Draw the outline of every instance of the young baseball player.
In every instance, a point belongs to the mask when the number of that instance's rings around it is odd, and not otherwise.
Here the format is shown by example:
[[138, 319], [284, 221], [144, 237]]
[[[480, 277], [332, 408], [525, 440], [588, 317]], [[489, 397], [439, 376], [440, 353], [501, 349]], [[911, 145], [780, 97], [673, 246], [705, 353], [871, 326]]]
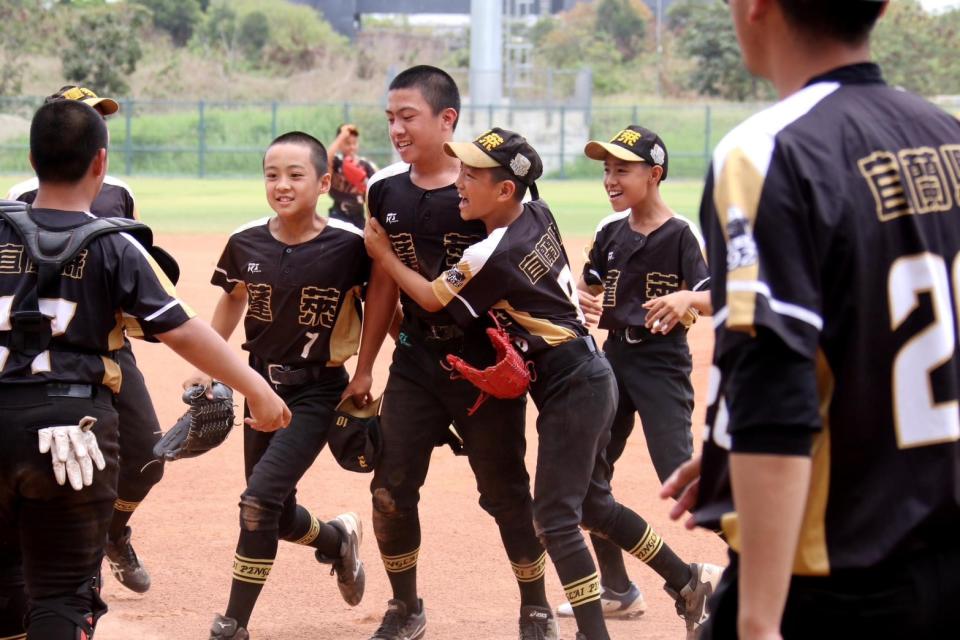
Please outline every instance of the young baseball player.
[[[878, 66], [870, 62], [870, 32], [887, 3], [861, 0], [837, 3], [826, 0], [731, 0], [730, 9], [747, 70], [771, 81], [781, 100], [734, 129], [715, 149], [700, 209], [707, 242], [716, 330], [716, 346], [703, 460], [683, 467], [663, 490], [673, 495], [702, 468], [694, 522], [727, 533], [732, 561], [711, 602], [713, 616], [702, 638], [939, 638], [956, 636], [955, 606], [960, 594], [960, 376], [960, 357], [957, 352], [957, 288], [960, 282], [960, 122], [917, 96], [885, 84]], [[686, 492], [672, 514], [677, 518], [698, 492]]]
[[[370, 220], [364, 235], [368, 250], [412, 300], [433, 313], [445, 310], [458, 324], [469, 325], [490, 311], [521, 353], [536, 369], [529, 391], [539, 410], [537, 425], [539, 440], [534, 497], [534, 521], [562, 582], [579, 628], [578, 639], [609, 640], [602, 612], [599, 577], [579, 527], [598, 532], [647, 563], [665, 578], [667, 591], [675, 598], [691, 639], [705, 615], [705, 603], [719, 574], [718, 566], [683, 563], [643, 519], [615, 501], [610, 491], [604, 454], [617, 401], [614, 374], [588, 334], [578, 305], [575, 285], [556, 223], [546, 204], [537, 197], [535, 182], [542, 172], [541, 159], [519, 134], [494, 128], [472, 142], [444, 144], [445, 153], [463, 162], [456, 184], [461, 217], [484, 223], [488, 237], [466, 249], [460, 261], [432, 281], [405, 265], [392, 248], [387, 232], [376, 220]], [[522, 201], [529, 187], [534, 200], [523, 205]]]
[[[362, 231], [351, 224], [316, 214], [317, 200], [331, 186], [324, 145], [307, 133], [289, 132], [276, 138], [266, 151], [263, 163], [267, 200], [276, 215], [246, 224], [231, 235], [215, 270], [211, 283], [224, 289], [210, 324], [226, 340], [242, 319], [250, 364], [286, 400], [293, 414], [290, 426], [282, 432], [263, 434], [244, 428], [244, 463], [247, 486], [240, 499], [240, 533], [233, 565], [233, 577], [226, 613], [215, 617], [209, 638], [241, 640], [249, 637], [247, 627], [256, 601], [270, 573], [280, 539], [314, 548], [317, 561], [332, 564], [341, 594], [351, 606], [360, 603], [365, 585], [364, 570], [358, 554], [362, 536], [361, 520], [355, 513], [346, 513], [324, 524], [296, 501], [296, 485], [324, 447], [336, 405], [344, 395], [357, 395], [369, 402], [370, 378], [357, 380], [349, 387], [344, 362], [355, 353], [361, 338], [360, 292], [370, 277], [370, 263], [363, 246]], [[364, 340], [360, 348], [362, 359], [371, 359], [381, 344]], [[184, 384], [210, 384], [208, 379], [198, 374]]]
[[[255, 372], [233, 355], [227, 344], [184, 304], [147, 249], [130, 233], [108, 232], [88, 239], [66, 263], [42, 261], [38, 253], [55, 254], [82, 236], [94, 217], [88, 211], [101, 187], [107, 167], [107, 129], [101, 114], [80, 101], [62, 100], [43, 105], [35, 114], [30, 129], [30, 156], [40, 184], [36, 197], [20, 224], [30, 224], [24, 235], [5, 218], [0, 224], [0, 404], [3, 408], [0, 445], [0, 556], [21, 558], [23, 582], [18, 595], [4, 565], [0, 607], [27, 599], [29, 607], [26, 627], [9, 635], [33, 639], [68, 640], [92, 637], [95, 624], [106, 608], [99, 596], [97, 580], [116, 494], [118, 463], [118, 417], [112, 399], [122, 386], [122, 373], [113, 355], [122, 345], [122, 315], [137, 317], [142, 328], [198, 367], [240, 390], [250, 400], [250, 425], [268, 431], [287, 425], [290, 414], [283, 402]], [[12, 213], [19, 203], [6, 203], [4, 210]]]
[[334, 205], [330, 208], [330, 217], [347, 221], [362, 229], [365, 223], [364, 214], [364, 204], [369, 179], [376, 173], [377, 167], [369, 160], [359, 156], [359, 128], [353, 124], [341, 124], [337, 129], [336, 138], [330, 145], [327, 151], [331, 177], [331, 185], [329, 193]]
[[[129, 340], [125, 336], [123, 347], [116, 353], [124, 382], [115, 400], [120, 422], [120, 467], [116, 501], [107, 538], [106, 557], [113, 574], [120, 583], [135, 592], [142, 593], [150, 588], [150, 577], [133, 548], [131, 541], [131, 529], [127, 524], [135, 511], [155, 484], [163, 477], [164, 463], [156, 459], [151, 450], [163, 433], [141, 373], [138, 368]], [[89, 211], [97, 217], [139, 218], [132, 190], [126, 183], [107, 174], [101, 189]], [[89, 89], [68, 84], [44, 101], [78, 100], [93, 107], [105, 118], [120, 110], [116, 100], [98, 96]], [[11, 187], [6, 199], [30, 203], [35, 200], [38, 188], [38, 179], [33, 178]], [[139, 327], [130, 326], [127, 331], [132, 335], [140, 336]]]
[[[693, 455], [691, 425], [694, 393], [691, 381], [692, 361], [686, 338], [687, 327], [699, 313], [710, 313], [709, 291], [702, 290], [709, 282], [701, 245], [692, 227], [669, 208], [660, 196], [659, 185], [667, 176], [668, 158], [666, 146], [656, 133], [633, 124], [617, 134], [610, 142], [588, 142], [586, 156], [604, 162], [604, 185], [615, 213], [600, 221], [578, 284], [580, 302], [589, 319], [609, 332], [603, 350], [616, 376], [619, 400], [605, 453], [611, 478], [616, 464], [634, 427], [635, 413], [639, 413], [649, 453], [661, 482]], [[600, 570], [604, 616], [615, 618], [640, 615], [645, 609], [643, 595], [628, 577], [620, 548], [594, 533], [591, 537]], [[574, 614], [568, 603], [558, 608], [561, 617]]]
[[[434, 447], [449, 440], [451, 422], [459, 433], [479, 490], [481, 507], [495, 519], [520, 592], [519, 638], [556, 640], [556, 624], [544, 588], [546, 554], [534, 531], [528, 473], [525, 467], [524, 400], [490, 400], [473, 412], [468, 411], [476, 398], [476, 389], [464, 380], [452, 380], [442, 365], [447, 354], [465, 355], [479, 362], [492, 362], [494, 355], [481, 321], [462, 328], [448, 312], [428, 310], [406, 293], [402, 298], [403, 316], [384, 395], [381, 417], [383, 452], [372, 479], [374, 530], [393, 593], [382, 621], [371, 640], [417, 640], [425, 634], [426, 616], [417, 589], [417, 565], [421, 539], [418, 503]], [[432, 280], [459, 262], [465, 248], [485, 238], [484, 223], [461, 219], [455, 185], [460, 163], [443, 153], [443, 144], [451, 139], [459, 117], [460, 95], [451, 76], [436, 67], [416, 66], [399, 74], [390, 84], [386, 111], [392, 141], [402, 161], [377, 173], [370, 181], [367, 204], [371, 215], [387, 233], [397, 254], [406, 265]], [[395, 312], [397, 288], [391, 281], [392, 290], [368, 294], [367, 309]], [[374, 274], [384, 271], [375, 261]]]

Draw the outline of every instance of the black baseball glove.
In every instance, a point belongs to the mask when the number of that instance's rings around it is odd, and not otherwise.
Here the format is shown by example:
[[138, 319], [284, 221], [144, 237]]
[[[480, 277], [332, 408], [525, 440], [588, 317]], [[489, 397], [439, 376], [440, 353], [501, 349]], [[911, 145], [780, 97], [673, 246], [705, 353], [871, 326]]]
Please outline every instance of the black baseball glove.
[[153, 448], [154, 456], [163, 461], [170, 461], [198, 456], [220, 445], [228, 436], [235, 422], [233, 390], [225, 384], [214, 381], [211, 386], [213, 400], [207, 397], [206, 388], [198, 385], [189, 388], [183, 393], [182, 400], [191, 407], [178, 420], [172, 428], [166, 432]]

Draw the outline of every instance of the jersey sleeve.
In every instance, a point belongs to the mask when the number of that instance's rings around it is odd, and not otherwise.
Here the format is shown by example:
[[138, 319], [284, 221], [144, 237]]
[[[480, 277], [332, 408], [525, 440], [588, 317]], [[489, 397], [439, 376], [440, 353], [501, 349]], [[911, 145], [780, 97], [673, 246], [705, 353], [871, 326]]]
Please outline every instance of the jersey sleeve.
[[708, 289], [710, 285], [710, 277], [704, 254], [704, 246], [694, 233], [691, 226], [687, 225], [681, 238], [681, 273], [687, 288], [692, 291], [703, 291]]
[[591, 288], [599, 286], [603, 287], [603, 278], [606, 271], [605, 256], [602, 246], [602, 239], [603, 229], [599, 228], [595, 233], [591, 243], [585, 250], [586, 260], [583, 267], [582, 276], [585, 283]]
[[116, 283], [119, 305], [123, 312], [136, 319], [145, 334], [154, 335], [175, 329], [186, 322], [195, 315], [192, 309], [178, 298], [174, 286], [156, 262], [137, 240], [125, 233], [120, 233], [124, 245], [120, 252], [120, 266], [117, 272]]
[[745, 139], [739, 144], [719, 146], [714, 159], [712, 189], [704, 194], [703, 216], [714, 225], [708, 253], [713, 290], [720, 289], [720, 296], [714, 295], [715, 322], [720, 323], [717, 348], [721, 357], [734, 341], [727, 338], [734, 333], [754, 334], [759, 326], [769, 329], [789, 347], [807, 358], [815, 357], [822, 325], [820, 271], [817, 258], [814, 216], [782, 150], [777, 148], [773, 139]]
[[509, 275], [500, 264], [506, 258], [506, 254], [497, 248], [507, 229], [497, 229], [486, 239], [467, 248], [458, 264], [444, 272], [432, 282], [433, 293], [458, 324], [467, 325], [484, 313], [494, 304], [505, 297], [508, 287]]
[[232, 237], [226, 244], [211, 278], [211, 284], [221, 287], [225, 292], [229, 293], [233, 291], [237, 284], [243, 282], [242, 273], [237, 263], [236, 254], [236, 245]]

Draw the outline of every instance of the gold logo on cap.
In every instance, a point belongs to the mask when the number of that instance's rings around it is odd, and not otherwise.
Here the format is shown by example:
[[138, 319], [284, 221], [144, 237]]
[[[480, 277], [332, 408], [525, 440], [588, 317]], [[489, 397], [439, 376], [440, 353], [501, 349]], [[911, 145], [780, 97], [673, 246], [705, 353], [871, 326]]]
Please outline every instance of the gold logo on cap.
[[492, 132], [487, 132], [476, 139], [476, 143], [488, 151], [494, 149], [503, 144], [504, 140], [500, 135]]
[[97, 98], [98, 96], [93, 92], [88, 89], [81, 87], [74, 87], [62, 93], [62, 97], [69, 100], [81, 100], [87, 98]]
[[614, 138], [611, 142], [619, 142], [629, 146], [634, 146], [642, 137], [640, 133], [630, 130], [621, 130]]

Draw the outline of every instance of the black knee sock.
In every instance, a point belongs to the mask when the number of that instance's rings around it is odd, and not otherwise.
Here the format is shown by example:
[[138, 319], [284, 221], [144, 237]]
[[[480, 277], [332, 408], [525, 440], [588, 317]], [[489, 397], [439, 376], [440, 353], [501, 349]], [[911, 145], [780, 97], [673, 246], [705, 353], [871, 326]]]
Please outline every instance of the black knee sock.
[[691, 575], [690, 566], [678, 557], [675, 553], [652, 528], [646, 521], [633, 511], [625, 507], [621, 507], [621, 511], [613, 528], [606, 533], [607, 537], [622, 548], [648, 565], [662, 577], [668, 586], [678, 592], [689, 582]]
[[125, 535], [127, 524], [141, 501], [137, 500], [125, 500], [118, 497], [115, 501], [114, 508], [110, 524], [108, 530], [108, 539], [116, 541]]
[[560, 560], [554, 560], [554, 564], [568, 600], [572, 607], [579, 631], [585, 634], [589, 640], [609, 640], [609, 636], [604, 622], [600, 597], [600, 584], [596, 568], [588, 550], [584, 547], [581, 551], [576, 552]]
[[591, 539], [600, 573], [602, 585], [606, 588], [618, 593], [625, 593], [630, 588], [630, 579], [627, 573], [621, 548], [603, 537], [592, 533]]
[[295, 515], [289, 531], [283, 532], [281, 536], [283, 540], [301, 545], [309, 546], [317, 550], [327, 558], [335, 559], [341, 557], [341, 535], [339, 530], [327, 523], [322, 523], [304, 507], [297, 505]]
[[417, 579], [416, 568], [420, 548], [421, 536], [420, 525], [417, 511], [398, 513], [383, 514], [375, 509], [373, 515], [374, 529], [382, 559], [392, 588], [393, 598], [404, 602], [409, 612], [418, 612], [420, 607], [417, 589]]
[[278, 538], [276, 529], [251, 531], [241, 530], [233, 566], [233, 577], [228, 605], [225, 615], [238, 621], [240, 626], [246, 628], [259, 595], [270, 573], [278, 549]]
[[537, 537], [532, 525], [532, 514], [530, 514], [521, 526], [500, 527], [501, 538], [517, 582], [521, 600], [520, 606], [549, 606], [545, 591], [545, 582], [546, 552]]

